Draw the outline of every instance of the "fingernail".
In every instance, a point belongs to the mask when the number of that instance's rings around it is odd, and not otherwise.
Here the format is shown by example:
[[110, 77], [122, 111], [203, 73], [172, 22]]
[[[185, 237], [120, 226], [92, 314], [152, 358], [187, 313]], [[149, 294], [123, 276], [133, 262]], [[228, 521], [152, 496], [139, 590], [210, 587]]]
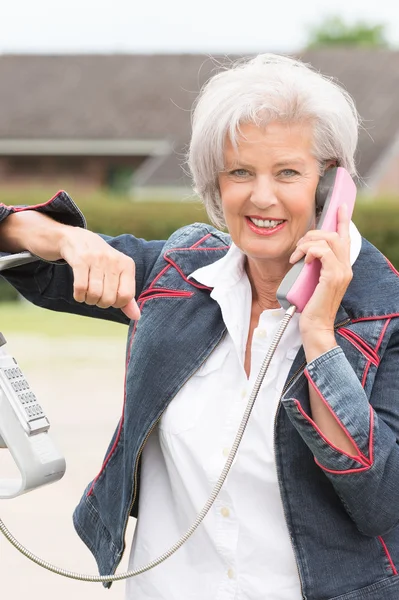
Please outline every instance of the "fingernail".
[[126, 306], [122, 308], [122, 310], [129, 319], [134, 320], [139, 320], [141, 316], [140, 310], [135, 300], [131, 300]]

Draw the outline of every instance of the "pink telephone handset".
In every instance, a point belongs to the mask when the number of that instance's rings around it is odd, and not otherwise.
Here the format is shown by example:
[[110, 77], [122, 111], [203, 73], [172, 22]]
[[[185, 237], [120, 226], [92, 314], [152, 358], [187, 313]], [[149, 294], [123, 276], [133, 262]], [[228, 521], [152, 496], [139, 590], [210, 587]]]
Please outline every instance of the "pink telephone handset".
[[[342, 167], [329, 169], [319, 182], [316, 193], [316, 207], [322, 211], [317, 223], [317, 229], [333, 232], [337, 230], [337, 214], [340, 206], [346, 203], [349, 218], [351, 218], [356, 198], [356, 186], [350, 174]], [[307, 265], [303, 259], [294, 264], [279, 286], [277, 293], [277, 299], [286, 311], [293, 304], [296, 308], [296, 312], [302, 312], [313, 293], [319, 281], [321, 266], [320, 260], [315, 260]]]

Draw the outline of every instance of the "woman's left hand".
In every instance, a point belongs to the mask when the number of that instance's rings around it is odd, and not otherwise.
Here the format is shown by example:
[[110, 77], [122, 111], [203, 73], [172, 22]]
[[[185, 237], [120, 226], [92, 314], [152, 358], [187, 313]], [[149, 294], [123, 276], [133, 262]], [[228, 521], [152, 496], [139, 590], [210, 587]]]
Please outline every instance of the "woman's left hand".
[[310, 230], [298, 241], [296, 249], [289, 259], [293, 264], [305, 256], [305, 263], [309, 263], [316, 259], [321, 260], [321, 269], [319, 283], [300, 317], [299, 325], [302, 336], [310, 334], [334, 333], [334, 321], [342, 299], [353, 276], [350, 260], [350, 252], [349, 219], [347, 209], [344, 204], [338, 211], [338, 221], [337, 232], [328, 232], [320, 230]]

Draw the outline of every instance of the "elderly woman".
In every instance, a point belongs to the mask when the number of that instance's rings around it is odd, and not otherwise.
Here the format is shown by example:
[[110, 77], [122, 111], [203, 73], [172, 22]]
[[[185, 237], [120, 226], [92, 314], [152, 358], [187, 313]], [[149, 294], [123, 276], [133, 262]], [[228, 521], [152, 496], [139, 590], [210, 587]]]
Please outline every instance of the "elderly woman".
[[275, 296], [280, 282], [298, 259], [321, 260], [320, 281], [302, 313], [294, 315], [270, 365], [228, 478], [206, 519], [188, 542], [163, 564], [128, 581], [126, 598], [144, 600], [220, 599], [265, 600], [375, 600], [399, 598], [399, 376], [399, 281], [397, 272], [377, 249], [360, 236], [344, 208], [339, 211], [337, 234], [316, 230], [315, 192], [320, 178], [329, 169], [339, 165], [353, 174], [359, 120], [352, 99], [339, 86], [298, 61], [272, 55], [262, 55], [216, 74], [203, 89], [195, 108], [189, 162], [195, 186], [217, 228], [227, 227], [228, 234], [202, 223], [184, 227], [165, 241], [146, 241], [127, 235], [105, 239], [84, 229], [84, 217], [64, 191], [41, 206], [19, 209], [1, 206], [0, 249], [10, 253], [26, 249], [45, 260], [4, 272], [8, 280], [32, 302], [53, 309], [113, 320], [129, 324], [124, 411], [98, 476], [89, 484], [74, 515], [75, 528], [94, 555], [102, 574], [114, 573], [124, 551], [124, 535], [129, 515], [138, 516], [129, 567], [138, 568], [166, 551], [194, 521], [223, 469], [259, 368], [284, 313]]

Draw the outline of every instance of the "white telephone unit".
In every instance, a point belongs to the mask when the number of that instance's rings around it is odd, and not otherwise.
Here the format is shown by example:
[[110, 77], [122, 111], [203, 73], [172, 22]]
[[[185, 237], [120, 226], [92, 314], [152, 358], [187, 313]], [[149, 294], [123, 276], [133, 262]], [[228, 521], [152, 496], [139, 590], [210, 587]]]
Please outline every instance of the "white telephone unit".
[[[8, 448], [20, 472], [20, 477], [9, 479], [0, 479], [0, 499], [13, 498], [37, 488], [54, 482], [62, 478], [66, 469], [65, 460], [53, 441], [49, 433], [50, 424], [42, 408], [14, 358], [6, 352], [6, 340], [0, 332], [0, 449]], [[0, 270], [33, 261], [38, 260], [27, 252], [0, 258]]]

